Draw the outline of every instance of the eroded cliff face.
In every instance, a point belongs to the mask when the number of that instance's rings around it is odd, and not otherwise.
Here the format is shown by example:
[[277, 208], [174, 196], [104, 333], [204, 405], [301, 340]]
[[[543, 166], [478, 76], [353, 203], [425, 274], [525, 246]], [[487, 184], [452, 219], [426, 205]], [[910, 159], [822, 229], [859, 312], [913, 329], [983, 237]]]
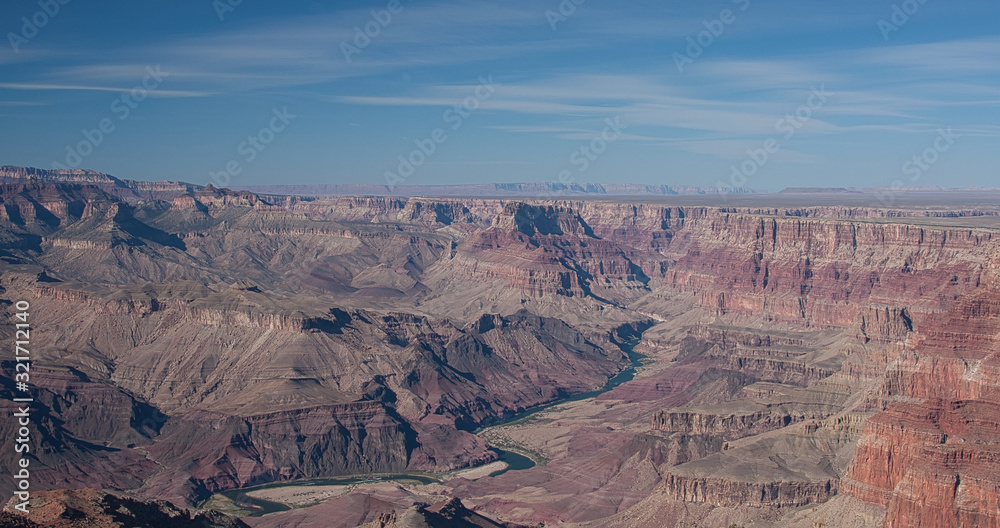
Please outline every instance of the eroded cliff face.
[[194, 192], [201, 189], [201, 186], [180, 182], [162, 181], [156, 182], [123, 180], [107, 174], [85, 169], [57, 169], [51, 170], [12, 166], [0, 166], [0, 184], [64, 184], [68, 183], [95, 188], [124, 199], [169, 200], [179, 194]]
[[709, 412], [679, 411], [662, 411], [653, 416], [653, 428], [660, 431], [700, 435], [708, 437], [719, 437], [725, 440], [730, 440], [759, 434], [772, 430], [780, 429], [802, 421], [824, 417], [800, 412], [788, 411], [770, 406], [762, 410], [754, 412], [740, 412], [729, 414], [716, 414]]
[[[57, 483], [65, 457], [99, 458], [102, 447], [129, 450], [142, 447], [139, 457], [150, 464], [138, 465], [130, 487], [145, 479], [145, 490], [189, 503], [210, 492], [274, 481], [338, 475], [414, 471], [442, 471], [492, 461], [496, 456], [480, 438], [464, 431], [538, 404], [599, 387], [618, 371], [627, 358], [606, 336], [589, 338], [563, 322], [522, 311], [505, 316], [487, 314], [465, 327], [404, 313], [308, 309], [245, 285], [215, 290], [194, 282], [157, 287], [82, 288], [59, 282], [39, 283], [29, 276], [11, 275], [5, 286], [31, 302], [50, 345], [42, 358], [66, 371], [42, 370], [38, 385], [46, 390], [44, 401], [53, 408], [53, 437], [42, 463], [49, 468], [45, 482]], [[154, 477], [150, 463], [178, 469], [167, 478]], [[94, 483], [111, 486], [119, 480], [96, 471]], [[126, 464], [132, 460], [115, 455], [109, 465]]]
[[885, 526], [1000, 526], [1000, 406], [1000, 361], [997, 356], [996, 337], [1000, 328], [994, 258], [985, 264], [983, 286], [959, 298], [946, 312], [925, 320], [895, 361], [888, 366], [877, 395], [887, 410], [868, 421], [849, 471], [844, 490], [858, 498], [886, 508]]
[[[409, 469], [433, 470], [438, 468], [433, 464], [410, 464], [413, 452], [419, 448], [417, 431], [401, 417], [379, 402], [356, 402], [338, 405], [274, 412], [249, 416], [236, 416], [198, 411], [174, 414], [168, 421], [154, 444], [148, 448], [150, 456], [163, 466], [185, 468], [199, 487], [193, 491], [176, 473], [152, 478], [145, 484], [148, 491], [198, 500], [198, 492], [213, 492], [277, 481], [338, 475], [399, 472]], [[477, 445], [474, 438], [459, 440], [459, 445], [448, 447], [479, 452], [484, 461], [492, 458], [483, 445]]]
[[697, 503], [709, 503], [716, 506], [787, 507], [795, 507], [815, 503], [825, 502], [837, 493], [837, 480], [828, 480], [824, 482], [769, 482], [763, 483], [741, 482], [723, 478], [708, 478], [704, 477], [688, 478], [671, 475], [665, 480], [665, 488], [668, 496], [678, 501]]
[[885, 525], [893, 527], [914, 526], [1000, 526], [1000, 484], [997, 471], [1000, 460], [1000, 444], [997, 440], [1000, 429], [1000, 408], [995, 402], [973, 401], [929, 401], [922, 404], [898, 404], [869, 420], [850, 469], [845, 491], [863, 500], [886, 508]]
[[[162, 494], [188, 504], [214, 491], [272, 481], [356, 473], [454, 469], [495, 459], [484, 440], [469, 431], [534, 406], [601, 387], [628, 363], [621, 342], [660, 321], [639, 347], [652, 360], [637, 379], [597, 398], [584, 424], [556, 422], [564, 439], [551, 438], [537, 448], [552, 461], [544, 468], [448, 486], [494, 517], [512, 521], [602, 523], [604, 519], [657, 518], [663, 527], [683, 522], [688, 506], [725, 523], [782, 519], [786, 511], [851, 497], [885, 510], [885, 525], [996, 526], [996, 450], [1000, 373], [995, 336], [1000, 334], [1000, 270], [995, 229], [925, 222], [942, 212], [887, 211], [862, 208], [736, 208], [602, 202], [370, 198], [282, 199], [209, 188], [146, 189], [101, 180], [98, 187], [57, 184], [24, 173], [24, 183], [0, 187], [1, 286], [3, 299], [26, 298], [36, 307], [45, 364], [37, 389], [49, 413], [41, 422], [47, 448], [38, 480], [48, 487], [100, 486]], [[135, 199], [153, 192], [173, 193], [164, 201]], [[953, 218], [984, 213], [955, 210]]]
[[978, 281], [982, 257], [975, 252], [992, 240], [992, 233], [936, 231], [913, 226], [856, 223], [785, 218], [759, 218], [743, 215], [722, 215], [711, 220], [707, 235], [699, 238], [678, 262], [677, 267], [691, 269], [667, 275], [677, 287], [703, 289], [701, 296], [704, 305], [719, 312], [743, 315], [761, 314], [778, 322], [798, 322], [813, 327], [848, 327], [869, 304], [885, 301], [919, 310], [938, 310], [948, 305], [940, 297], [949, 297]]

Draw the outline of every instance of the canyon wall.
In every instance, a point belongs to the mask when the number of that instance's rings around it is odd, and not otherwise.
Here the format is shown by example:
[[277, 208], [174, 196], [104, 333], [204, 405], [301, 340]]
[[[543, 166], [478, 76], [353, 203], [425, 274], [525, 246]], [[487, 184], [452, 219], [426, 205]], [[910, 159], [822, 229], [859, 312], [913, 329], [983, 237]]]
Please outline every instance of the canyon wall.
[[[990, 216], [978, 209], [906, 211], [843, 207], [760, 208], [562, 200], [412, 199], [382, 197], [282, 198], [176, 184], [144, 186], [87, 173], [70, 175], [90, 185], [56, 183], [51, 174], [12, 171], [20, 183], [0, 185], [0, 283], [3, 299], [26, 298], [38, 309], [42, 351], [38, 393], [48, 412], [41, 420], [47, 464], [38, 481], [49, 487], [95, 485], [160, 493], [190, 504], [211, 492], [272, 481], [367, 472], [442, 471], [493, 460], [497, 455], [471, 431], [532, 407], [599, 388], [628, 364], [623, 345], [655, 321], [666, 327], [645, 343], [657, 367], [596, 400], [600, 405], [627, 406], [628, 422], [567, 440], [600, 471], [577, 458], [549, 467], [552, 476], [587, 466], [600, 482], [559, 500], [581, 522], [624, 512], [642, 501], [624, 498], [627, 476], [643, 475], [643, 490], [662, 492], [668, 502], [725, 510], [745, 506], [773, 512], [834, 501], [842, 494], [884, 509], [886, 526], [997, 526], [998, 482], [1000, 270], [995, 228], [952, 221]], [[484, 487], [463, 484], [455, 489], [482, 494], [481, 507], [527, 511], [528, 499], [488, 497]], [[511, 493], [525, 485], [569, 486], [526, 471]], [[602, 455], [588, 435], [608, 435], [620, 450]], [[619, 502], [587, 506], [594, 490], [605, 490]]]

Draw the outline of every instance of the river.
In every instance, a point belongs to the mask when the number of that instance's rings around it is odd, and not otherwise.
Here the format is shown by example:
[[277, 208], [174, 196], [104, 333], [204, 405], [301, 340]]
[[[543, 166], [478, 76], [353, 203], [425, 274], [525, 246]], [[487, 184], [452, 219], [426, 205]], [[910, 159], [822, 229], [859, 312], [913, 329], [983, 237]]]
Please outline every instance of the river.
[[[372, 482], [395, 481], [415, 481], [424, 484], [442, 482], [442, 478], [438, 478], [424, 474], [400, 473], [396, 474], [373, 476], [350, 476], [346, 477], [314, 479], [290, 482], [278, 482], [265, 485], [222, 492], [224, 496], [241, 506], [253, 509], [250, 518], [292, 509], [286, 505], [249, 496], [247, 492], [269, 488], [332, 485], [348, 485]], [[474, 434], [481, 434], [489, 429], [518, 423], [558, 405], [594, 398], [634, 379], [635, 373], [645, 356], [634, 352], [634, 346], [639, 342], [636, 340], [620, 346], [627, 354], [630, 361], [629, 365], [614, 377], [602, 388], [531, 408], [521, 412], [501, 421], [476, 430]], [[532, 459], [524, 455], [513, 451], [497, 449], [500, 461], [507, 463], [508, 467], [490, 474], [490, 478], [508, 472], [528, 469], [536, 465]]]

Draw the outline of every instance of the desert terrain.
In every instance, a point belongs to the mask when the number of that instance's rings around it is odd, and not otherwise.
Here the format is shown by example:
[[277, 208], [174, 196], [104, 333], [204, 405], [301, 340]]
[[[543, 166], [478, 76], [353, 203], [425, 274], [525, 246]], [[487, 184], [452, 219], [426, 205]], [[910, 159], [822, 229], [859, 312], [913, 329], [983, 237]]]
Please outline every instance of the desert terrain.
[[[1000, 193], [992, 191], [904, 192], [889, 207], [867, 192], [839, 190], [737, 195], [488, 197], [284, 196], [168, 182], [138, 182], [87, 171], [47, 171], [4, 166], [0, 172], [0, 306], [9, 322], [20, 299], [32, 305], [33, 484], [47, 505], [33, 522], [72, 525], [72, 511], [93, 515], [124, 500], [217, 525], [268, 528], [427, 526], [710, 527], [741, 526], [842, 527], [1000, 526]], [[272, 484], [381, 475], [417, 475], [423, 480], [385, 480], [303, 490], [303, 485], [261, 495], [289, 508], [255, 517], [251, 505], [234, 505], [226, 515], [205, 510], [227, 492]], [[0, 374], [3, 414], [16, 413], [14, 369], [7, 358]], [[525, 469], [504, 468], [505, 452], [532, 460]], [[0, 454], [0, 471], [15, 472], [13, 449]], [[16, 437], [10, 420], [0, 422], [0, 436]]]

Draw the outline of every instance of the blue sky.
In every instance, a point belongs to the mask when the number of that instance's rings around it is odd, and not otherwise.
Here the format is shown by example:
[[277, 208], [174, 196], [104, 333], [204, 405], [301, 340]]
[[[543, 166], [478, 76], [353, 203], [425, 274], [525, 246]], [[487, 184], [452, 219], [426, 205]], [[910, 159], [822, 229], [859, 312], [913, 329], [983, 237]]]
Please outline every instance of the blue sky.
[[[712, 186], [720, 183], [775, 190], [788, 186], [1000, 185], [1000, 27], [1000, 6], [993, 0], [827, 0], [609, 1], [605, 0], [463, 1], [378, 0], [333, 2], [237, 0], [154, 2], [51, 0], [49, 16], [38, 1], [5, 0], [0, 26], [5, 36], [0, 53], [0, 164], [89, 168], [127, 178], [210, 183], [214, 176], [236, 185], [294, 183], [451, 184], [538, 181], [615, 182]], [[355, 39], [367, 27], [372, 37]], [[400, 157], [416, 162], [401, 168]]]

